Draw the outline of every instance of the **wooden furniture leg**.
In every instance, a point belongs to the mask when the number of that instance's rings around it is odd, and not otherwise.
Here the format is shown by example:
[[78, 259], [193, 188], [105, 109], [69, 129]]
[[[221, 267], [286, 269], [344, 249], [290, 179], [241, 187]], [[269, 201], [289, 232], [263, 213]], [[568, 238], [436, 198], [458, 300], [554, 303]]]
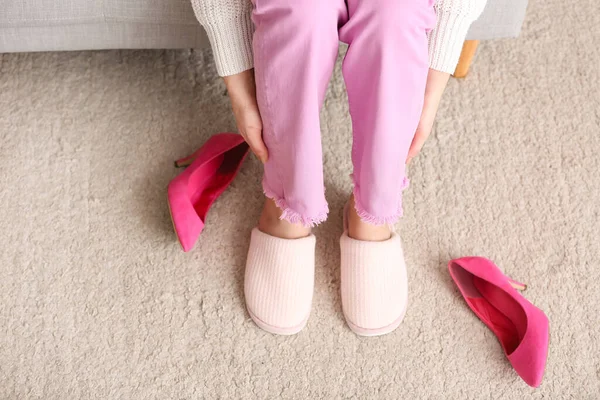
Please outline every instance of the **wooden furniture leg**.
[[464, 78], [467, 74], [471, 63], [477, 48], [479, 41], [477, 40], [466, 40], [464, 43], [458, 64], [453, 75], [454, 77], [459, 78]]

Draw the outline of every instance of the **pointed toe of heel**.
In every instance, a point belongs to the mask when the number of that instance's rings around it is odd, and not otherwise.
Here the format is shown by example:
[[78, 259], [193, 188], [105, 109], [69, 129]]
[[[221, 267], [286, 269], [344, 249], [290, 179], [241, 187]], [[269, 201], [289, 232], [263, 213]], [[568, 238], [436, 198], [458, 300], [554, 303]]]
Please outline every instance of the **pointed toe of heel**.
[[458, 287], [467, 304], [471, 309], [498, 338], [506, 356], [515, 370], [528, 385], [536, 387], [541, 384], [547, 359], [549, 338], [549, 320], [542, 310], [536, 307], [521, 295], [517, 290], [524, 290], [526, 286], [505, 276], [493, 262], [481, 257], [466, 257], [450, 261], [448, 266], [451, 277]]

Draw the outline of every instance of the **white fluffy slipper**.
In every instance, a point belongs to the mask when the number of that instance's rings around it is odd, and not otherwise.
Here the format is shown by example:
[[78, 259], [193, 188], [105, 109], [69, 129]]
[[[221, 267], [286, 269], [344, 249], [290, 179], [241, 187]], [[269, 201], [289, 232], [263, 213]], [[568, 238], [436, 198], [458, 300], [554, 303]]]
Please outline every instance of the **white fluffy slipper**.
[[274, 237], [262, 232], [258, 228], [254, 228], [252, 232], [245, 273], [244, 289], [247, 309], [254, 322], [261, 328], [270, 333], [285, 335], [297, 334], [306, 324], [311, 310], [314, 283], [315, 257], [315, 236], [311, 234], [307, 237], [298, 239], [285, 239]]

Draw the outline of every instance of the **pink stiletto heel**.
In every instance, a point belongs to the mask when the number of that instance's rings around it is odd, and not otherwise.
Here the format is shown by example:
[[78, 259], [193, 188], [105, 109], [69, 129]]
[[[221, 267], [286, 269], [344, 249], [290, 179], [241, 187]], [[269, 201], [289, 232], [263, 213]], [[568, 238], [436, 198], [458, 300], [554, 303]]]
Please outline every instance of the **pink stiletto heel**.
[[[234, 133], [221, 133], [215, 135], [208, 140], [204, 145], [191, 154], [183, 158], [179, 159], [174, 162], [174, 166], [177, 168], [184, 168], [190, 166], [195, 159], [201, 154], [206, 152], [208, 147], [211, 147], [215, 144], [209, 144], [211, 140], [216, 141], [221, 141], [226, 140], [220, 145], [225, 145], [225, 147], [229, 147], [228, 146], [227, 140], [234, 140], [236, 143], [240, 138], [237, 137], [238, 135]], [[229, 138], [228, 135], [237, 135], [234, 137]]]
[[188, 156], [175, 161], [173, 165], [177, 168], [183, 168], [189, 166], [197, 156], [201, 149], [198, 149], [197, 151], [192, 154]]
[[549, 334], [549, 322], [543, 311], [533, 305], [516, 290], [526, 290], [526, 285], [505, 276], [492, 261], [481, 257], [465, 257], [450, 261], [448, 265], [450, 274], [468, 305], [477, 316], [492, 330], [499, 340], [505, 354], [515, 370], [528, 385], [535, 387], [539, 386], [542, 380], [548, 352]]
[[211, 137], [203, 146], [191, 155], [175, 161], [175, 167], [188, 167], [170, 182], [168, 188], [168, 198], [169, 208], [175, 232], [182, 247], [185, 252], [191, 250], [203, 229], [206, 215], [214, 202], [233, 180], [248, 153], [249, 147], [240, 135], [233, 133], [221, 133]]
[[525, 291], [527, 289], [527, 285], [519, 282], [507, 277], [508, 281], [514, 289], [521, 291]]

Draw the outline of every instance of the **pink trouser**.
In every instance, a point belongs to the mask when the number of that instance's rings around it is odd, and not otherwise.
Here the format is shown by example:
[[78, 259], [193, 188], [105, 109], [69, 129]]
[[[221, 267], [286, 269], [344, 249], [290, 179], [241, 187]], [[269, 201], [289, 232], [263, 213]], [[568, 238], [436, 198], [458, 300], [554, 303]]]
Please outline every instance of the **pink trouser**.
[[353, 129], [352, 161], [355, 202], [358, 213], [364, 221], [374, 224], [394, 223], [402, 214], [402, 190], [406, 187], [405, 162], [422, 110], [428, 66], [428, 50], [427, 33], [435, 24], [434, 0], [254, 0], [253, 18], [256, 28], [253, 41], [258, 104], [263, 121], [263, 139], [269, 151], [269, 159], [264, 168], [263, 187], [266, 195], [274, 200], [283, 211], [282, 219], [311, 226], [323, 221], [327, 217], [328, 208], [324, 193], [319, 113], [336, 59], [340, 40], [350, 45], [343, 63], [343, 74], [347, 89]]

